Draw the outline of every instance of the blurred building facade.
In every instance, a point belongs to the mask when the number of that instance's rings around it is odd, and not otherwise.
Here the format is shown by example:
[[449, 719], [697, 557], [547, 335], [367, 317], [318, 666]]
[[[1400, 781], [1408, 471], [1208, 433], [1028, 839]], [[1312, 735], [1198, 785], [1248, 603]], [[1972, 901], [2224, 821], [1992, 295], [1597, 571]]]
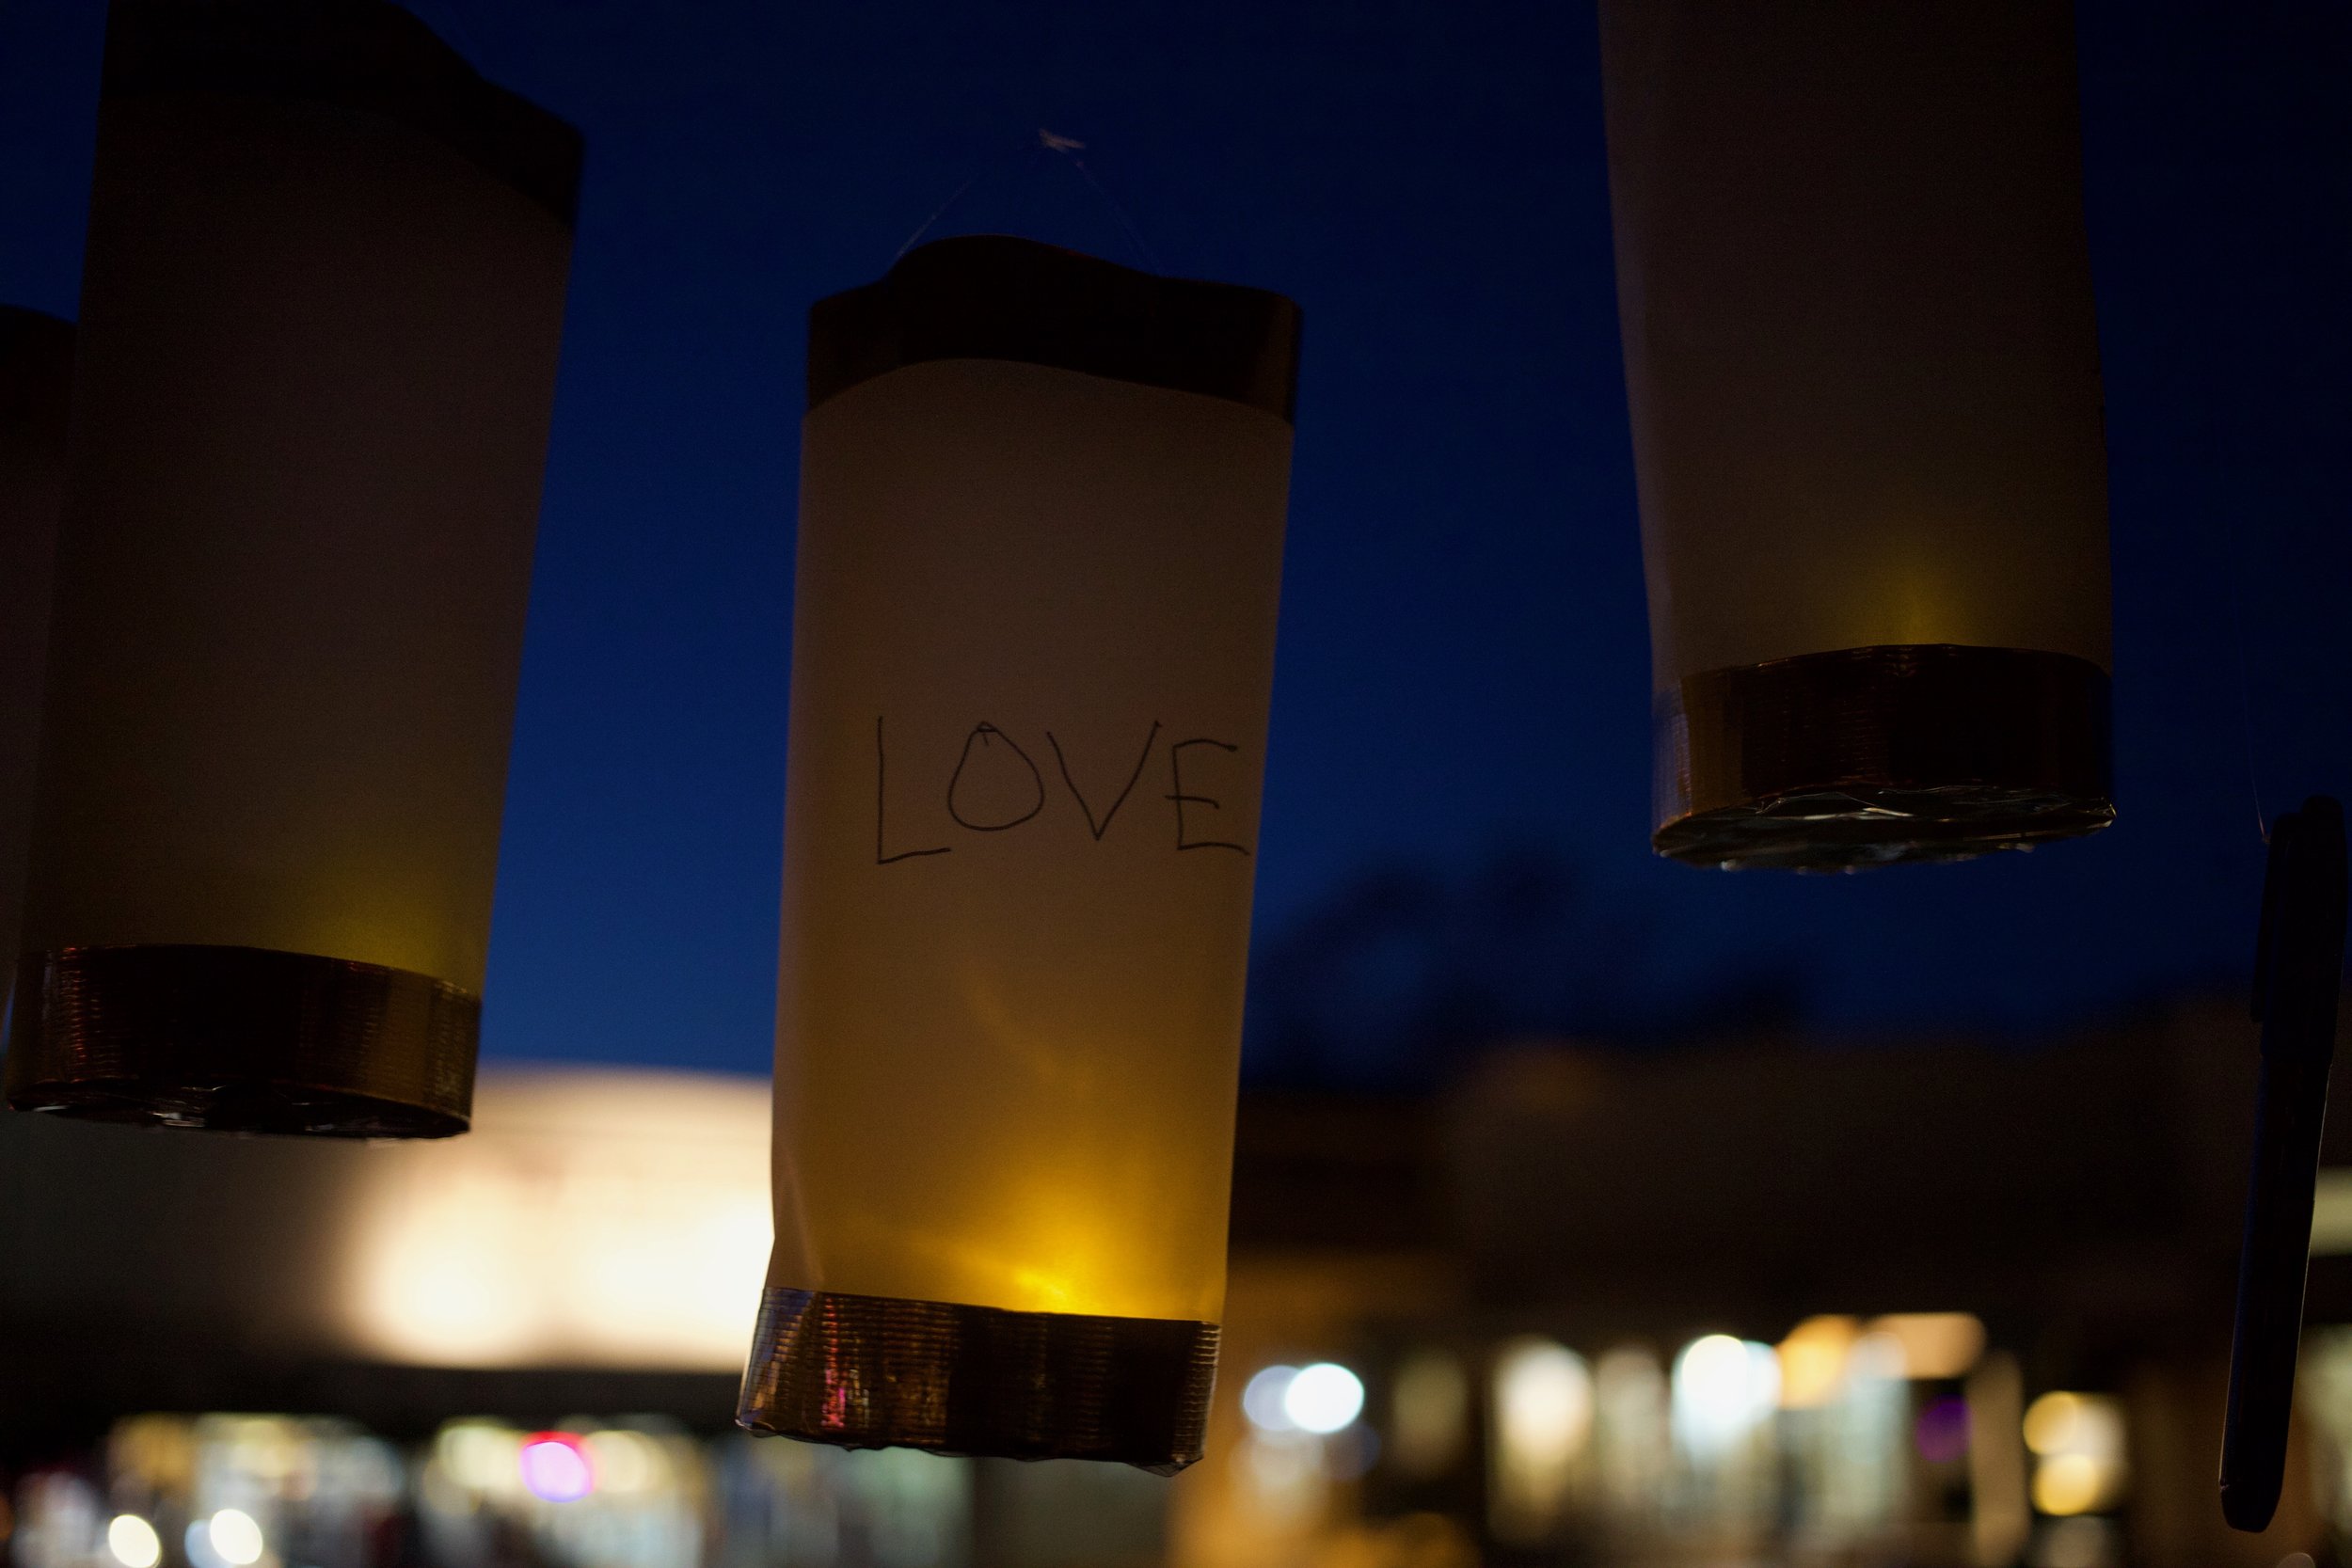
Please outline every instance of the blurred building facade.
[[2215, 1481], [2240, 1216], [2252, 1122], [2255, 1036], [2242, 1010], [2217, 1000], [2063, 1039], [2009, 1043], [1754, 1038], [1637, 1054], [1531, 1042], [1488, 1052], [1448, 1094], [1426, 1105], [1260, 1099], [1246, 1104], [1228, 1378], [1327, 1356], [1361, 1370], [1376, 1455], [1341, 1447], [1301, 1485], [1281, 1451], [1299, 1439], [1250, 1422], [1228, 1389], [1223, 1433], [1196, 1485], [1202, 1564], [1285, 1560], [1256, 1555], [1272, 1515], [1320, 1517], [1337, 1561], [1537, 1563], [2275, 1564], [2297, 1552], [2337, 1561], [2345, 1527], [2352, 1402], [2352, 1132], [2340, 1117], [2325, 1156], [2308, 1316], [2312, 1333], [2285, 1500], [2270, 1532], [2240, 1537], [2221, 1525]]
[[[2330, 1562], [2352, 1529], [2352, 1181], [2323, 1179], [2297, 1439], [2279, 1522], [2259, 1539], [2222, 1528], [2213, 1482], [2255, 1058], [2244, 1015], [2215, 1003], [2032, 1045], [1752, 1038], [1636, 1053], [1529, 1041], [1485, 1053], [1438, 1097], [1245, 1096], [1236, 1184], [1232, 1286], [1208, 1459], [1172, 1482], [1111, 1467], [850, 1454], [731, 1433], [734, 1378], [767, 1250], [765, 1085], [694, 1075], [545, 1069], [487, 1077], [475, 1135], [445, 1145], [376, 1148], [188, 1137], [0, 1117], [0, 1448], [12, 1560], [29, 1568], [720, 1565], [723, 1568], [1462, 1568], [1470, 1564], [2276, 1564], [2296, 1551]], [[2337, 1134], [2326, 1161], [2352, 1177], [2352, 1137]]]

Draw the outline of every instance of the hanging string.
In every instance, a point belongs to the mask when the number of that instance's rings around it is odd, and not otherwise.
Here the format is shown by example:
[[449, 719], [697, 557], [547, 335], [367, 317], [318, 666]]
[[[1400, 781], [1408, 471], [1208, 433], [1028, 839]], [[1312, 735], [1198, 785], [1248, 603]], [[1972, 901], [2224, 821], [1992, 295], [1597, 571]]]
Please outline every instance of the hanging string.
[[1127, 211], [1078, 156], [1088, 144], [1041, 127], [1032, 137], [1025, 136], [1016, 144], [985, 159], [915, 230], [893, 255], [893, 265], [912, 249], [977, 184], [1013, 157], [1043, 151], [1062, 157], [1080, 175], [1115, 217], [1124, 236], [1151, 271], [1166, 271]]
[[985, 159], [906, 239], [892, 258], [893, 264], [905, 256], [980, 180], [999, 166], [1009, 158], [1034, 150], [1034, 144], [1025, 139]]
[[1077, 154], [1085, 149], [1084, 143], [1057, 135], [1041, 128], [1039, 134], [1041, 143], [1046, 149], [1062, 154], [1098, 195], [1119, 221], [1129, 241], [1153, 273], [1166, 271], [1132, 219], [1127, 210], [1096, 177]]

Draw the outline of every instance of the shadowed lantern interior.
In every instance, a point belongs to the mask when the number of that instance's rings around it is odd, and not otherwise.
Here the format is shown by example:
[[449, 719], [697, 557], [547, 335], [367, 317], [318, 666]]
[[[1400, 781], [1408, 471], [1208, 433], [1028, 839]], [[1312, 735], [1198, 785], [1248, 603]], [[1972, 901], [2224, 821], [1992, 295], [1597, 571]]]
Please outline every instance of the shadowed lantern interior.
[[19, 992], [5, 1086], [14, 1107], [183, 1127], [369, 1136], [445, 1135], [467, 1126], [511, 721], [567, 273], [580, 143], [571, 129], [481, 78], [405, 11], [377, 0], [116, 0], [109, 15]]
[[1694, 863], [1843, 869], [1894, 861], [1957, 858], [2093, 831], [2112, 820], [2108, 738], [2109, 595], [2098, 355], [2081, 206], [2071, 10], [2038, 0], [1842, 0], [1782, 7], [1726, 0], [1603, 0], [1602, 40], [1620, 309], [1650, 599], [1656, 720], [1656, 848]]

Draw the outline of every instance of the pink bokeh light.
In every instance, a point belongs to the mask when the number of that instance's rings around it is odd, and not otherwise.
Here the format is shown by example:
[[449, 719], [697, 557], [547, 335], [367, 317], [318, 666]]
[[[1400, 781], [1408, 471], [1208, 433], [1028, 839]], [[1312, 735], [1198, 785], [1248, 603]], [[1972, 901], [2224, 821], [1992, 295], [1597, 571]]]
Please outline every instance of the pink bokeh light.
[[594, 1474], [583, 1440], [575, 1434], [546, 1431], [527, 1436], [520, 1449], [519, 1460], [522, 1481], [527, 1490], [542, 1500], [559, 1503], [578, 1501], [594, 1491]]

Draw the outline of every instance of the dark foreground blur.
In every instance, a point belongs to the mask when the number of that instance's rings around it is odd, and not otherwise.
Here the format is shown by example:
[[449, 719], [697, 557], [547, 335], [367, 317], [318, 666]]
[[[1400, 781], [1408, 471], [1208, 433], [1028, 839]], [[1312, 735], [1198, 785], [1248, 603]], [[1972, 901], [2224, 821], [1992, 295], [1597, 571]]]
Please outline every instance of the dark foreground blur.
[[2214, 1478], [2254, 1056], [2241, 1011], [2215, 1003], [2031, 1049], [1956, 1042], [1741, 1040], [1631, 1054], [1534, 1041], [1486, 1052], [1445, 1091], [1403, 1098], [1253, 1093], [1243, 1104], [1230, 1310], [1208, 1459], [1173, 1482], [1117, 1468], [846, 1453], [733, 1433], [727, 1419], [767, 1251], [765, 1085], [696, 1075], [550, 1069], [491, 1075], [473, 1136], [442, 1146], [373, 1148], [185, 1137], [0, 1117], [0, 1531], [21, 1568], [1468, 1568], [1474, 1564], [2225, 1565], [2337, 1560], [2352, 1503], [2351, 1141], [2331, 1143], [2314, 1233], [2310, 1345], [2285, 1503], [2263, 1538], [2221, 1528]]

